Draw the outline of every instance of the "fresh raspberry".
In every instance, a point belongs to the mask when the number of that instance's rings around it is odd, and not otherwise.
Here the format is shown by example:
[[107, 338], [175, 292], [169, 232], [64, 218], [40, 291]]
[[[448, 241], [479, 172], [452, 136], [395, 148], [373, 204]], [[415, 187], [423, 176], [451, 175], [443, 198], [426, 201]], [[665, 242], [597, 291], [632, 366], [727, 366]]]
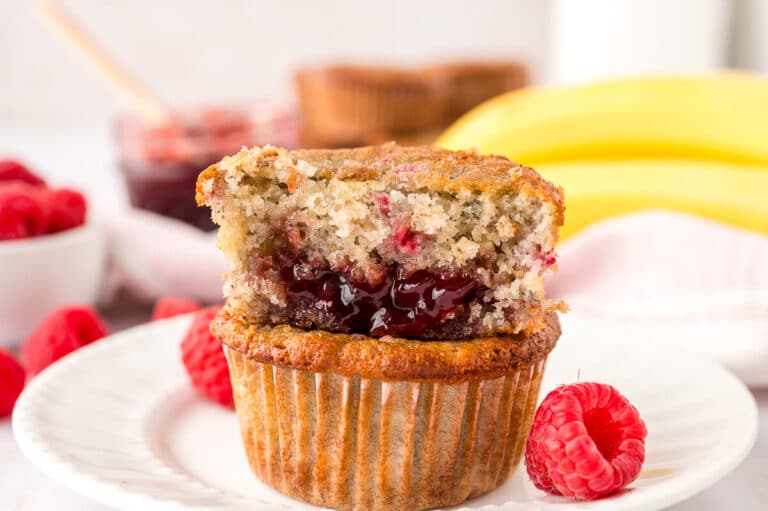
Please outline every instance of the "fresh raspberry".
[[227, 363], [221, 344], [214, 338], [209, 329], [211, 320], [221, 308], [217, 306], [207, 308], [197, 312], [184, 339], [181, 344], [182, 360], [186, 368], [193, 386], [199, 394], [215, 402], [228, 407], [233, 407], [234, 403], [232, 390]]
[[87, 203], [85, 197], [78, 191], [65, 188], [50, 191], [47, 195], [46, 199], [50, 208], [50, 215], [48, 227], [48, 233], [55, 233], [81, 226], [85, 223], [87, 208]]
[[34, 186], [45, 187], [46, 183], [43, 179], [32, 172], [24, 165], [16, 161], [7, 159], [5, 160], [0, 160], [0, 182], [7, 182], [11, 181], [16, 182], [22, 182]]
[[21, 393], [24, 387], [25, 379], [25, 372], [23, 368], [9, 352], [0, 347], [0, 417], [3, 417], [11, 413], [18, 397]]
[[169, 296], [165, 296], [157, 300], [153, 308], [152, 317], [153, 321], [167, 318], [191, 312], [196, 311], [202, 308], [201, 304], [195, 300], [183, 297]]
[[525, 451], [525, 460], [529, 476], [536, 487], [551, 494], [590, 500], [608, 495], [631, 483], [638, 477], [645, 457], [645, 441], [647, 430], [635, 407], [612, 386], [598, 383], [579, 383], [559, 387], [548, 394], [537, 410]]
[[35, 375], [54, 362], [68, 354], [107, 335], [109, 330], [100, 316], [93, 308], [86, 306], [70, 306], [56, 309], [44, 319], [22, 345], [21, 352], [22, 361], [29, 375]]
[[20, 182], [0, 182], [0, 241], [32, 237], [44, 234], [47, 230], [50, 213], [43, 198], [46, 192], [44, 189]]

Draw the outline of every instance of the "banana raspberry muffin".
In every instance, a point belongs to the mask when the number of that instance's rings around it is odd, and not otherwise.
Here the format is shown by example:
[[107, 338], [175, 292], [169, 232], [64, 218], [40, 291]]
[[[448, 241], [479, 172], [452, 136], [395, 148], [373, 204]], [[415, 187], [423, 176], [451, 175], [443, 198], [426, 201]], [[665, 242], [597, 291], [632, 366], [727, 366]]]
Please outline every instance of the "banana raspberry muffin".
[[392, 143], [355, 149], [287, 151], [272, 147], [246, 149], [206, 169], [198, 179], [197, 201], [212, 208], [214, 221], [220, 225], [219, 243], [232, 265], [226, 279], [227, 304], [211, 325], [212, 334], [224, 345], [243, 442], [253, 472], [263, 481], [283, 493], [314, 504], [347, 510], [417, 510], [453, 505], [493, 489], [506, 480], [519, 463], [531, 422], [545, 363], [561, 332], [555, 311], [563, 306], [545, 298], [542, 274], [555, 263], [554, 247], [563, 217], [562, 192], [535, 173], [504, 158], [423, 147], [400, 147]]
[[550, 313], [563, 307], [544, 295], [543, 273], [555, 263], [554, 247], [563, 218], [563, 192], [530, 169], [498, 156], [482, 156], [470, 151], [455, 152], [428, 147], [403, 147], [392, 143], [354, 149], [289, 151], [269, 146], [244, 149], [203, 171], [197, 183], [197, 202], [211, 207], [214, 221], [219, 225], [219, 244], [231, 262], [225, 286], [229, 313], [248, 322], [265, 325], [289, 324], [299, 328], [415, 339], [455, 340], [538, 331]]

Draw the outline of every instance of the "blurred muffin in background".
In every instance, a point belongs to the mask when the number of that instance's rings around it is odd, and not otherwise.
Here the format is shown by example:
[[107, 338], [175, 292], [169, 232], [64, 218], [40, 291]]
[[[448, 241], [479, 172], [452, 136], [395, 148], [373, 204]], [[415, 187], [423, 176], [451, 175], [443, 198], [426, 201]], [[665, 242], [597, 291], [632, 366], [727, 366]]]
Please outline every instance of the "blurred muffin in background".
[[433, 80], [420, 71], [407, 69], [340, 65], [299, 70], [295, 77], [296, 87], [305, 122], [304, 131], [305, 144], [322, 146], [363, 145], [383, 136], [427, 130], [441, 123], [443, 116], [443, 84]]
[[519, 61], [510, 60], [508, 61], [467, 61], [448, 63], [434, 66], [426, 70], [427, 74], [432, 76], [434, 80], [441, 80], [445, 82], [444, 86], [447, 90], [444, 111], [444, 119], [448, 124], [484, 101], [498, 95], [527, 85], [529, 78], [527, 68]]
[[167, 120], [159, 124], [152, 124], [134, 114], [117, 118], [115, 135], [118, 148], [119, 168], [124, 179], [131, 205], [146, 210], [183, 221], [204, 230], [215, 229], [207, 209], [197, 207], [194, 200], [195, 182], [200, 171], [227, 155], [235, 153], [243, 146], [271, 144], [287, 147], [297, 147], [299, 123], [295, 110], [278, 104], [262, 103], [239, 107], [206, 106], [177, 109], [171, 112]]
[[420, 68], [337, 65], [299, 69], [295, 75], [295, 86], [303, 116], [302, 145], [309, 147], [348, 147], [380, 143], [393, 140], [403, 144], [430, 144], [447, 124], [484, 100], [512, 89], [524, 86], [527, 82], [527, 72], [523, 64], [517, 61], [496, 62], [464, 61]]

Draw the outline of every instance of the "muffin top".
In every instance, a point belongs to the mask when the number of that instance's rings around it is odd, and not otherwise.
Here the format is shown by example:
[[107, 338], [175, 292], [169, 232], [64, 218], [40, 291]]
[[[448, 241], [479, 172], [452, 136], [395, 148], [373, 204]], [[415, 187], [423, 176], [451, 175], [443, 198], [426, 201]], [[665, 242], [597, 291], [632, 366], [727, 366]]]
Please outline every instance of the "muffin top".
[[[288, 151], [270, 146], [250, 149], [244, 148], [239, 152], [206, 169], [198, 178], [197, 199], [199, 205], [206, 204], [205, 183], [222, 176], [279, 179], [290, 189], [304, 180], [381, 181], [386, 187], [406, 192], [481, 192], [493, 194], [515, 193], [536, 196], [556, 207], [558, 220], [554, 225], [563, 225], [563, 192], [532, 169], [513, 162], [506, 157], [495, 155], [481, 155], [473, 150], [452, 151], [428, 146], [401, 146], [391, 142], [379, 145], [347, 149], [307, 149]], [[302, 162], [311, 162], [312, 168], [310, 176]]]
[[515, 372], [521, 365], [535, 363], [543, 359], [553, 348], [561, 333], [559, 321], [555, 313], [548, 314], [542, 328], [534, 333], [482, 338], [466, 341], [417, 341], [386, 336], [377, 338], [358, 334], [332, 333], [320, 330], [303, 330], [286, 325], [268, 326], [251, 323], [223, 309], [211, 325], [211, 331], [228, 348], [239, 352], [250, 360], [286, 368], [318, 372], [330, 372], [341, 375], [401, 381], [453, 383], [499, 377]]

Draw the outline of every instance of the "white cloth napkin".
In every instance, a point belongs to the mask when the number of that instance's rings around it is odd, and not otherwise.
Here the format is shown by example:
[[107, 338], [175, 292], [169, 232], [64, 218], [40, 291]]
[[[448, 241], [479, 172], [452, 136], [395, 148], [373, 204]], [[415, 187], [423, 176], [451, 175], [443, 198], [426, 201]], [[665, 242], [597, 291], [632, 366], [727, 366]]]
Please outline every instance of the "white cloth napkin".
[[[568, 302], [572, 314], [594, 323], [594, 336], [609, 342], [644, 342], [657, 347], [662, 355], [672, 350], [713, 356], [727, 365], [749, 383], [768, 386], [768, 237], [685, 214], [665, 211], [649, 211], [615, 218], [594, 225], [563, 243], [559, 249], [559, 271], [549, 277], [549, 293]], [[215, 235], [203, 232], [179, 222], [136, 209], [106, 220], [112, 262], [108, 289], [125, 286], [136, 295], [149, 300], [168, 294], [188, 296], [212, 303], [222, 300], [221, 274], [227, 265], [215, 245]]]
[[137, 209], [129, 209], [102, 219], [107, 234], [110, 266], [103, 296], [107, 302], [117, 289], [124, 287], [137, 297], [152, 301], [164, 295], [187, 296], [208, 303], [222, 302], [222, 283], [221, 274], [227, 267], [222, 253], [216, 247], [216, 233], [206, 233], [182, 222]]
[[593, 335], [615, 342], [639, 342], [650, 344], [659, 350], [661, 356], [671, 352], [711, 356], [722, 362], [752, 385], [768, 385], [768, 237], [686, 214], [664, 211], [648, 211], [614, 218], [596, 224], [563, 243], [559, 249], [559, 271], [549, 278], [548, 289], [551, 295], [565, 299], [573, 313], [594, 321]]

